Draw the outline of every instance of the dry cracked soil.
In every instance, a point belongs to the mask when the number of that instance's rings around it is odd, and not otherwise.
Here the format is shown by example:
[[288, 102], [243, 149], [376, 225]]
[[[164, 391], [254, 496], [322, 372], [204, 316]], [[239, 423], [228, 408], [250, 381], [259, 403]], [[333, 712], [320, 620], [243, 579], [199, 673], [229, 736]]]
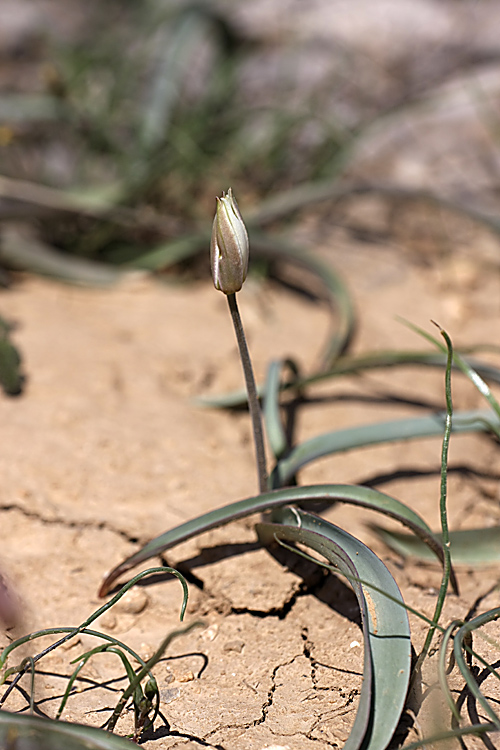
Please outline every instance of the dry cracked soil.
[[[20, 274], [11, 288], [0, 293], [0, 314], [15, 325], [13, 336], [22, 353], [26, 384], [20, 398], [0, 397], [0, 563], [21, 601], [22, 621], [17, 630], [0, 633], [1, 647], [16, 635], [42, 628], [77, 625], [102, 604], [96, 593], [104, 573], [155, 535], [201, 513], [256, 493], [256, 480], [248, 414], [200, 408], [194, 397], [242, 387], [242, 375], [225, 302], [208, 280], [168, 286], [146, 277], [134, 277], [109, 290], [81, 289]], [[353, 722], [360, 692], [363, 656], [359, 609], [347, 583], [288, 553], [272, 554], [258, 544], [251, 519], [207, 533], [170, 551], [163, 560], [187, 573], [191, 589], [186, 620], [203, 620], [204, 625], [175, 640], [156, 669], [163, 717], [141, 739], [146, 749], [303, 750], [343, 746]], [[302, 224], [317, 252], [341, 272], [353, 296], [359, 318], [353, 352], [426, 346], [395, 319], [397, 315], [429, 329], [429, 319], [439, 320], [461, 347], [481, 343], [499, 345], [500, 284], [497, 240], [485, 230], [457, 217], [454, 248], [428, 237], [425, 254], [404, 231], [404, 217], [399, 216], [400, 235], [390, 243], [366, 243], [330, 224], [326, 215], [310, 215]], [[412, 368], [368, 372], [311, 387], [296, 416], [296, 442], [335, 428], [417, 414], [444, 406], [443, 371]], [[438, 438], [359, 449], [314, 463], [300, 471], [299, 483], [363, 483], [393, 494], [416, 509], [434, 528], [438, 528], [440, 442]], [[324, 306], [292, 290], [250, 277], [239, 297], [259, 380], [269, 359], [291, 354], [310, 372], [317, 362], [330, 325]], [[500, 524], [498, 447], [489, 437], [475, 434], [453, 437], [450, 456], [449, 515], [452, 529]], [[145, 659], [177, 624], [182, 590], [175, 579], [153, 577], [134, 588], [93, 626], [126, 642]], [[336, 505], [324, 515], [368, 543], [392, 571], [408, 604], [430, 616], [441, 577], [439, 567], [401, 559], [386, 549], [367, 527], [374, 515]], [[114, 654], [97, 655], [83, 668], [61, 716], [66, 720], [101, 726], [124, 688], [123, 667]], [[75, 658], [96, 644], [90, 635], [81, 635], [40, 662], [35, 688], [36, 710], [54, 717]], [[498, 567], [458, 568], [460, 596], [448, 596], [444, 621], [498, 605]], [[414, 701], [406, 716], [407, 739], [415, 739], [439, 724], [441, 713], [434, 685], [437, 654], [432, 652], [424, 671], [419, 711]], [[482, 404], [476, 390], [458, 374], [453, 380], [455, 408], [474, 408]], [[359, 222], [389, 216], [382, 201], [359, 199], [351, 208]], [[6, 701], [9, 710], [27, 710], [27, 682]], [[425, 626], [411, 614], [412, 641], [417, 652], [424, 640]], [[472, 710], [457, 676], [453, 685], [465, 718]], [[499, 690], [492, 677], [481, 683], [486, 695], [498, 702]], [[122, 735], [132, 731], [132, 712], [126, 711], [116, 730]], [[478, 646], [493, 664], [499, 658], [493, 644], [484, 641]], [[498, 354], [486, 352], [482, 357], [498, 364]], [[489, 636], [498, 637], [498, 626], [490, 625]], [[479, 740], [467, 740], [467, 747], [479, 747]]]

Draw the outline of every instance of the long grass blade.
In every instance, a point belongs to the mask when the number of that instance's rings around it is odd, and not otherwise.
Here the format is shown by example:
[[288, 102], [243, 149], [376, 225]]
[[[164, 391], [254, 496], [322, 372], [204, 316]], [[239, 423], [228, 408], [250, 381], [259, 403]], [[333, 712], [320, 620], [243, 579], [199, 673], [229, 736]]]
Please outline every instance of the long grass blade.
[[[160, 535], [147, 544], [143, 548], [111, 570], [104, 578], [99, 591], [99, 596], [106, 596], [119, 576], [142, 562], [160, 554], [182, 542], [194, 537], [202, 533], [256, 513], [260, 513], [290, 504], [321, 501], [331, 503], [339, 501], [378, 511], [397, 520], [418, 535], [434, 552], [439, 560], [443, 560], [443, 549], [423, 519], [411, 509], [393, 497], [369, 488], [358, 486], [332, 484], [295, 487], [273, 491], [239, 501], [209, 512]], [[452, 571], [451, 581], [453, 588], [457, 591], [456, 579]]]
[[[181, 583], [184, 595], [180, 615], [181, 622], [186, 610], [188, 595], [188, 589], [186, 580], [179, 572], [172, 568], [162, 566], [139, 573], [116, 593], [114, 597], [89, 616], [86, 621], [72, 630], [58, 629], [53, 632], [67, 632], [65, 636], [49, 646], [33, 657], [29, 657], [33, 665], [49, 653], [80, 633], [118, 601], [129, 588], [142, 578], [147, 575], [159, 572], [168, 572], [175, 576]], [[0, 654], [0, 670], [4, 667], [10, 653], [15, 649], [49, 631], [38, 631], [38, 633], [26, 635], [9, 644]], [[1, 675], [0, 684], [4, 682], [8, 675], [16, 671], [19, 672], [0, 699], [0, 706], [4, 703], [27, 669], [26, 659], [20, 666], [7, 670]]]
[[442, 579], [435, 606], [432, 624], [429, 629], [423, 646], [415, 665], [414, 674], [417, 675], [429, 651], [434, 634], [439, 622], [447, 593], [451, 570], [451, 561], [447, 506], [447, 482], [449, 446], [452, 430], [453, 408], [451, 386], [451, 373], [453, 358], [453, 346], [450, 338], [444, 329], [439, 329], [445, 341], [447, 350], [447, 362], [445, 374], [446, 415], [443, 435], [441, 457], [440, 500], [440, 515], [444, 555]]
[[8, 267], [39, 274], [65, 282], [86, 286], [109, 286], [123, 278], [126, 272], [88, 259], [61, 253], [34, 236], [26, 237], [14, 228], [2, 230], [0, 246], [0, 261], [4, 262]]
[[446, 663], [447, 649], [454, 632], [463, 622], [454, 619], [446, 629], [442, 637], [439, 653], [438, 670], [438, 677], [442, 693], [451, 712], [457, 723], [460, 723], [460, 714], [454, 699], [446, 678], [447, 674], [447, 667]]
[[[500, 419], [500, 405], [489, 387], [480, 375], [478, 371], [458, 353], [453, 352], [453, 361], [456, 367], [474, 384], [477, 389], [490, 405], [496, 414]], [[433, 344], [445, 354], [446, 348], [441, 341], [419, 327], [407, 321], [403, 320], [404, 324]]]
[[481, 706], [489, 718], [495, 726], [497, 730], [500, 730], [500, 718], [490, 705], [481, 691], [474, 676], [468, 666], [464, 658], [464, 640], [466, 636], [489, 622], [500, 619], [500, 607], [497, 607], [471, 620], [463, 625], [458, 631], [454, 639], [454, 654], [456, 663], [466, 682], [471, 693]]
[[[496, 731], [496, 724], [486, 723], [484, 724], [478, 724], [449, 730], [437, 733], [429, 737], [425, 737], [419, 740], [403, 746], [402, 750], [418, 750], [421, 748], [431, 747], [438, 742], [445, 742], [448, 740], [453, 740], [468, 736], [476, 736], [480, 737], [485, 734]], [[444, 747], [449, 747], [447, 743]]]
[[127, 700], [132, 696], [137, 687], [149, 672], [160, 659], [172, 641], [178, 637], [187, 634], [196, 627], [200, 627], [205, 624], [201, 621], [196, 621], [184, 627], [170, 632], [164, 639], [155, 653], [137, 673], [132, 680], [120, 698], [108, 723], [108, 727], [109, 731], [113, 731], [117, 721], [126, 704]]
[[193, 5], [180, 12], [174, 30], [171, 29], [171, 19], [167, 18], [162, 30], [161, 59], [157, 62], [156, 70], [147, 101], [143, 109], [141, 127], [138, 136], [138, 142], [144, 158], [148, 155], [167, 139], [175, 104], [182, 91], [182, 82], [190, 65], [191, 58], [195, 55], [207, 32], [210, 24], [209, 16], [202, 8]]
[[469, 216], [472, 220], [491, 228], [495, 233], [500, 233], [500, 221], [496, 213], [486, 212], [458, 201], [454, 201], [430, 191], [420, 189], [406, 188], [393, 184], [378, 183], [366, 184], [340, 183], [337, 178], [306, 183], [274, 195], [272, 199], [268, 199], [263, 205], [257, 208], [250, 219], [261, 226], [285, 217], [308, 205], [316, 205], [322, 201], [345, 199], [357, 195], [381, 195], [401, 201], [424, 201], [432, 205], [436, 205]]
[[[403, 419], [338, 430], [317, 436], [299, 445], [278, 462], [270, 477], [271, 487], [284, 486], [296, 473], [300, 468], [316, 459], [336, 453], [370, 445], [435, 436], [442, 436], [447, 414], [441, 413], [422, 417]], [[500, 428], [500, 419], [492, 410], [474, 410], [455, 413], [452, 430], [454, 433], [475, 432], [497, 432]]]
[[[299, 378], [292, 383], [282, 383], [281, 390], [300, 388], [330, 379], [367, 370], [404, 366], [445, 367], [446, 363], [446, 355], [413, 350], [415, 351], [386, 351], [371, 353], [357, 357], [344, 356], [338, 359], [329, 370], [319, 372], [307, 377]], [[233, 408], [241, 406], [246, 402], [246, 393], [243, 389], [227, 393], [213, 396], [198, 397], [195, 402], [201, 406], [219, 408]], [[500, 370], [496, 367], [472, 358], [468, 356], [468, 362], [483, 378], [492, 382], [500, 383]], [[265, 384], [260, 384], [257, 389], [261, 398], [267, 394]], [[474, 347], [473, 351], [478, 351], [479, 347]], [[455, 364], [454, 369], [458, 369]]]

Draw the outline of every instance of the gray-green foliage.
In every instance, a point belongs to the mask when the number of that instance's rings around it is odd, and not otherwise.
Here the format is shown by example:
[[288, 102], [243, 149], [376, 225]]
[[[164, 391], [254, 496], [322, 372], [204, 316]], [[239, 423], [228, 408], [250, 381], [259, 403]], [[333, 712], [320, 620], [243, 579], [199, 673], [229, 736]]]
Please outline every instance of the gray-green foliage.
[[[442, 330], [444, 338], [446, 412], [442, 415], [344, 430], [321, 436], [292, 450], [280, 417], [279, 400], [282, 370], [285, 364], [292, 373], [285, 387], [302, 390], [305, 384], [293, 362], [271, 364], [265, 388], [264, 414], [269, 444], [277, 462], [271, 480], [275, 489], [210, 512], [161, 535], [111, 571], [103, 582], [100, 594], [105, 594], [117, 577], [135, 565], [202, 532], [256, 512], [271, 511], [271, 523], [258, 524], [257, 528], [262, 539], [267, 542], [276, 541], [286, 546], [297, 542], [316, 551], [350, 580], [357, 594], [364, 622], [365, 656], [364, 694], [346, 747], [386, 750], [403, 708], [407, 682], [399, 683], [391, 673], [392, 663], [387, 653], [377, 651], [373, 622], [368, 616], [366, 593], [384, 621], [389, 623], [388, 640], [401, 638], [403, 634], [389, 633], [399, 622], [406, 634], [391, 651], [396, 671], [409, 677], [410, 660], [409, 645], [404, 604], [394, 581], [373, 553], [348, 534], [317, 517], [289, 505], [313, 500], [342, 501], [373, 509], [397, 519], [410, 528], [416, 537], [390, 534], [403, 550], [405, 542], [412, 548], [425, 548], [443, 561], [443, 577], [433, 617], [429, 619], [412, 610], [429, 624], [427, 637], [413, 674], [413, 680], [418, 679], [420, 668], [427, 655], [435, 632], [445, 631], [440, 621], [449, 582], [458, 590], [450, 556], [455, 536], [447, 531], [447, 484], [448, 446], [453, 430], [486, 430], [498, 434], [498, 405], [491, 391], [470, 363], [454, 353], [449, 336]], [[325, 485], [305, 487], [281, 487], [304, 463], [339, 450], [349, 450], [366, 444], [419, 437], [425, 434], [443, 434], [440, 504], [442, 528], [440, 534], [433, 534], [423, 520], [412, 510], [396, 499], [372, 489], [339, 485]], [[491, 722], [460, 728], [458, 711], [449, 697], [453, 724], [450, 733], [444, 732], [441, 738], [471, 733], [482, 734], [498, 727], [500, 719], [477, 685], [463, 656], [464, 648], [481, 660], [465, 641], [465, 636], [485, 623], [500, 617], [499, 607], [467, 624], [458, 622], [444, 632], [443, 654], [455, 628], [460, 627], [454, 639], [455, 659], [470, 689]], [[467, 376], [489, 403], [491, 411], [457, 416], [453, 414], [451, 391], [452, 362]], [[440, 659], [440, 676], [443, 692], [449, 696], [444, 659]], [[436, 360], [419, 356], [420, 363], [436, 366]], [[498, 382], [498, 372], [484, 367], [483, 371]], [[376, 703], [382, 696], [389, 701], [382, 708]], [[426, 336], [439, 347], [443, 348], [435, 338]], [[467, 542], [478, 538], [469, 532]], [[397, 357], [389, 358], [389, 364], [394, 365]], [[495, 676], [495, 669], [486, 665]]]

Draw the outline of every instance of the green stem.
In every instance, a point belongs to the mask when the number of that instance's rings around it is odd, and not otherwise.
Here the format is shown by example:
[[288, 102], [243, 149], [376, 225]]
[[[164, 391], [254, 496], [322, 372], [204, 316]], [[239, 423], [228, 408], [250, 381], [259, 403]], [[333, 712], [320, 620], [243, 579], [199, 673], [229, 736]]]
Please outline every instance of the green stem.
[[443, 561], [443, 575], [433, 618], [433, 623], [429, 629], [424, 645], [415, 665], [413, 676], [417, 675], [430, 648], [431, 643], [442, 612], [450, 578], [451, 564], [450, 544], [446, 503], [447, 499], [447, 473], [449, 445], [452, 428], [452, 418], [453, 408], [451, 390], [451, 372], [453, 360], [453, 345], [446, 331], [440, 328], [441, 333], [446, 342], [447, 348], [447, 361], [445, 379], [446, 407], [446, 420], [442, 446], [441, 461], [440, 508], [443, 550], [444, 554]]
[[230, 312], [235, 331], [247, 389], [249, 409], [252, 421], [257, 466], [259, 487], [259, 492], [264, 493], [267, 489], [267, 472], [261, 412], [253, 370], [250, 356], [242, 323], [236, 300], [235, 293], [227, 295]]
[[203, 621], [195, 621], [184, 628], [175, 630], [168, 634], [154, 654], [135, 675], [134, 679], [130, 683], [120, 698], [107, 724], [107, 730], [112, 733], [117, 721], [124, 708], [127, 701], [133, 694], [135, 690], [144, 678], [152, 669], [157, 664], [172, 641], [179, 636], [189, 633], [193, 628], [205, 626]]

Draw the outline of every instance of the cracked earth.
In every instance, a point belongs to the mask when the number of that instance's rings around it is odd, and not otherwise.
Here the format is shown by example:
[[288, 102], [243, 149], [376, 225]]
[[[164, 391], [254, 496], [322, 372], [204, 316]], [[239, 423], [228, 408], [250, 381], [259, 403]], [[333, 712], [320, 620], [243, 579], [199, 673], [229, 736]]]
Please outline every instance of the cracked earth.
[[[0, 395], [0, 564], [18, 593], [23, 613], [17, 632], [0, 632], [0, 645], [5, 646], [14, 635], [46, 627], [77, 625], [102, 604], [96, 593], [104, 573], [156, 534], [210, 509], [253, 494], [257, 490], [249, 423], [245, 412], [221, 413], [196, 406], [194, 396], [241, 387], [241, 372], [224, 300], [207, 281], [172, 287], [136, 277], [109, 291], [78, 289], [21, 276], [10, 290], [0, 293], [0, 314], [15, 325], [14, 338], [22, 352], [27, 387], [17, 400]], [[347, 584], [287, 552], [261, 549], [251, 519], [211, 532], [171, 550], [163, 561], [185, 572], [191, 588], [186, 620], [203, 620], [205, 625], [175, 640], [155, 671], [161, 694], [161, 716], [142, 739], [146, 750], [216, 748], [226, 750], [302, 750], [342, 747], [355, 718], [363, 670], [362, 636], [356, 599]], [[394, 318], [397, 314], [427, 328], [430, 318], [438, 320], [461, 346], [486, 342], [499, 345], [500, 283], [481, 253], [495, 241], [478, 231], [461, 249], [462, 261], [474, 269], [474, 283], [459, 273], [443, 286], [440, 255], [429, 253], [425, 267], [409, 252], [355, 242], [312, 216], [307, 231], [318, 236], [317, 251], [341, 270], [355, 298], [359, 317], [355, 351], [422, 347]], [[443, 408], [442, 373], [419, 370], [377, 372], [316, 386], [297, 415], [297, 441], [331, 429], [421, 413], [418, 404]], [[368, 448], [317, 462], [301, 471], [300, 483], [331, 482], [364, 483], [390, 493], [411, 505], [436, 529], [438, 522], [440, 440], [429, 440]], [[312, 370], [328, 331], [328, 318], [322, 306], [286, 290], [250, 279], [239, 297], [259, 380], [270, 358], [290, 354]], [[485, 436], [460, 436], [452, 440], [449, 503], [451, 528], [499, 524], [498, 447]], [[176, 580], [156, 576], [141, 582], [93, 626], [121, 639], [146, 658], [177, 623], [182, 591]], [[441, 577], [438, 568], [399, 560], [375, 538], [367, 525], [375, 516], [341, 506], [327, 510], [326, 516], [370, 544], [391, 569], [408, 604], [430, 616]], [[113, 654], [100, 654], [86, 664], [63, 712], [63, 719], [101, 726], [125, 685], [121, 665]], [[70, 662], [95, 644], [93, 637], [83, 634], [41, 662], [35, 688], [36, 711], [54, 717], [72, 667]], [[445, 621], [498, 604], [496, 567], [458, 570], [461, 596], [448, 599]], [[414, 739], [435, 721], [434, 655], [430, 659], [420, 692], [424, 699], [419, 711], [414, 695], [400, 735]], [[475, 408], [481, 402], [472, 388], [457, 377], [454, 386], [456, 408]], [[27, 682], [6, 701], [10, 710], [27, 710]], [[419, 620], [411, 616], [412, 638], [417, 651], [426, 633]], [[131, 732], [132, 715], [126, 712], [116, 731]], [[483, 675], [483, 688], [494, 700], [496, 687]], [[454, 685], [458, 698], [464, 686]]]

